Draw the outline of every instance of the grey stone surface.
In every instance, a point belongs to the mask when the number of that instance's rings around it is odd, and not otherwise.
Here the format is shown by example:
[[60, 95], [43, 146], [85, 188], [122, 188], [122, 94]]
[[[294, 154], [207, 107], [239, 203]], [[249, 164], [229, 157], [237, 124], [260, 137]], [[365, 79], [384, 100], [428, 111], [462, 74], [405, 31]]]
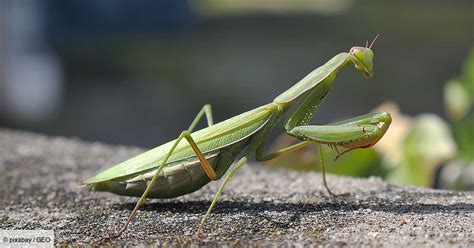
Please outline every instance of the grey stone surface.
[[[322, 185], [320, 175], [316, 173], [302, 173], [270, 168], [257, 164], [245, 165], [231, 181], [206, 226], [202, 244], [215, 246], [226, 245], [275, 246], [305, 245], [352, 246], [474, 246], [474, 193], [443, 191], [388, 184], [377, 178], [363, 179], [335, 176], [329, 176], [329, 184], [336, 193], [350, 193], [340, 197], [328, 197]], [[123, 160], [142, 151], [141, 149], [84, 142], [76, 139], [54, 138], [24, 132], [0, 129], [0, 229], [54, 229], [57, 244], [91, 243], [121, 227], [136, 202], [136, 198], [121, 197], [106, 193], [96, 193], [81, 187], [81, 182], [107, 166]], [[113, 243], [117, 245], [131, 244], [179, 245], [193, 243], [192, 237], [220, 182], [213, 182], [193, 194], [170, 200], [149, 200], [141, 209], [125, 234]]]

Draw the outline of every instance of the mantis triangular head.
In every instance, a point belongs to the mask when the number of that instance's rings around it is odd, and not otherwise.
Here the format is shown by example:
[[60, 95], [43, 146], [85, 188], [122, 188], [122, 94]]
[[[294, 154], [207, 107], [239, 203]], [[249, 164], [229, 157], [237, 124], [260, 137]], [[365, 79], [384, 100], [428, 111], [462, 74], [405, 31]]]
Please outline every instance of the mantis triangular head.
[[372, 62], [374, 54], [371, 48], [379, 36], [379, 33], [374, 39], [370, 45], [369, 47], [367, 41], [365, 47], [355, 46], [351, 48], [349, 54], [351, 55], [351, 59], [355, 66], [359, 71], [361, 71], [364, 76], [364, 77], [369, 78], [373, 76], [373, 62]]

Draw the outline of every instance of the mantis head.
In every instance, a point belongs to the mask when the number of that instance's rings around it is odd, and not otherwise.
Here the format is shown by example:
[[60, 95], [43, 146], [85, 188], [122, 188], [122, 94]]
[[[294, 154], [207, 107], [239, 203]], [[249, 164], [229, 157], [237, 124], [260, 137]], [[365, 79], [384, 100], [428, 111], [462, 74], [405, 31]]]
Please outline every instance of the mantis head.
[[351, 59], [357, 69], [362, 72], [363, 76], [367, 78], [371, 78], [373, 75], [373, 64], [372, 62], [374, 54], [371, 48], [375, 42], [379, 35], [379, 33], [374, 39], [370, 45], [369, 47], [368, 45], [368, 41], [366, 42], [366, 46], [364, 47], [355, 46], [351, 48], [349, 53], [351, 57]]
[[373, 75], [373, 65], [372, 61], [373, 57], [373, 52], [370, 48], [362, 47], [355, 46], [350, 49], [350, 53], [351, 59], [357, 69], [362, 72], [363, 76], [367, 78], [371, 78]]

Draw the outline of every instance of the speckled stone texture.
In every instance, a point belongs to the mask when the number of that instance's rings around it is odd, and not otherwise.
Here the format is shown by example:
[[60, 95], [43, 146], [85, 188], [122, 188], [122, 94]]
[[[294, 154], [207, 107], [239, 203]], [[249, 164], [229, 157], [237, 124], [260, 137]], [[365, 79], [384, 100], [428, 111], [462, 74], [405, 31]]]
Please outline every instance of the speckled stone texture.
[[[229, 183], [205, 228], [201, 245], [220, 246], [228, 245], [247, 246], [292, 246], [296, 245], [359, 246], [465, 246], [474, 246], [474, 192], [443, 191], [388, 184], [377, 178], [363, 179], [335, 176], [328, 176], [329, 184], [336, 193], [349, 193], [338, 197], [328, 197], [322, 185], [320, 174], [311, 172], [303, 173], [269, 168], [260, 164], [251, 164], [243, 167]], [[24, 132], [0, 129], [0, 229], [55, 229], [55, 244], [99, 244], [98, 240], [120, 228], [138, 198], [120, 197], [112, 194], [91, 192], [88, 188], [80, 187], [82, 181], [108, 166], [140, 153], [142, 149], [91, 143], [69, 138], [53, 138]], [[118, 239], [111, 242], [116, 245], [190, 245], [197, 244], [193, 238], [197, 225], [204, 214], [220, 182], [213, 182], [193, 194], [169, 200], [149, 200], [141, 209], [125, 234]]]

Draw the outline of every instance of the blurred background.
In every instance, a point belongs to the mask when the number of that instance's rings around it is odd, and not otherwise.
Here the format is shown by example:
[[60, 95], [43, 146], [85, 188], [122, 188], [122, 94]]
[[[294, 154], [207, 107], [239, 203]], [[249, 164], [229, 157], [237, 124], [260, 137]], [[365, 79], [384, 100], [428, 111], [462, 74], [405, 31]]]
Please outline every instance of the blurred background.
[[[33, 131], [50, 135], [76, 137], [86, 140], [151, 148], [176, 137], [186, 127], [205, 103], [212, 104], [215, 122], [220, 121], [269, 102], [308, 73], [338, 53], [349, 50], [353, 45], [363, 45], [377, 34], [381, 34], [375, 45], [374, 77], [368, 81], [351, 68], [340, 73], [327, 99], [315, 116], [313, 123], [323, 124], [377, 110], [390, 111], [395, 119], [388, 133], [375, 148], [352, 152], [331, 163], [330, 172], [363, 177], [376, 175], [392, 182], [447, 189], [474, 190], [474, 119], [472, 110], [474, 94], [474, 4], [472, 0], [443, 1], [439, 0], [370, 1], [366, 0], [277, 0], [267, 1], [233, 0], [157, 1], [93, 0], [71, 1], [0, 0], [0, 127]], [[318, 170], [315, 148], [310, 148], [277, 160], [270, 164], [301, 170]], [[273, 135], [277, 148], [295, 141], [279, 135], [282, 130], [281, 124]], [[326, 158], [334, 158], [335, 154], [328, 149]]]

